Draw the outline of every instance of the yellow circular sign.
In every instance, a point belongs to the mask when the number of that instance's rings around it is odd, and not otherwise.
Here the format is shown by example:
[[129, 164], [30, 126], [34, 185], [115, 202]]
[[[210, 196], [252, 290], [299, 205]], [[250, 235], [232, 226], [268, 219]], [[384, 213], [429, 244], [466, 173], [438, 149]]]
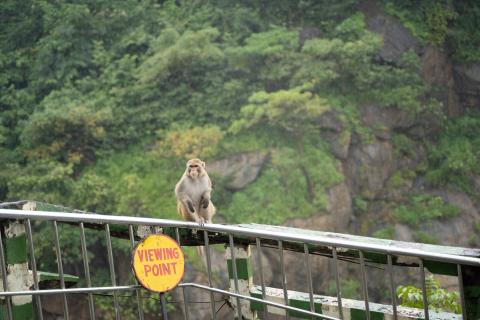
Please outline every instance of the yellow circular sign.
[[132, 255], [132, 263], [135, 275], [140, 284], [147, 289], [156, 292], [166, 292], [176, 287], [182, 278], [184, 273], [184, 255], [177, 242], [168, 236], [164, 235], [150, 235], [138, 244], [135, 248]]

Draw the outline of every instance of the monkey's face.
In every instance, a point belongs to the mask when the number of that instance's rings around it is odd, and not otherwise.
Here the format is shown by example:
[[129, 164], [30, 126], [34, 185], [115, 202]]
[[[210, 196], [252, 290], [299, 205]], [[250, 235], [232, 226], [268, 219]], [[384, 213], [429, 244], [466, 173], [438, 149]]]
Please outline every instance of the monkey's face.
[[193, 179], [195, 179], [203, 175], [205, 171], [205, 163], [197, 159], [193, 159], [187, 162], [187, 175]]

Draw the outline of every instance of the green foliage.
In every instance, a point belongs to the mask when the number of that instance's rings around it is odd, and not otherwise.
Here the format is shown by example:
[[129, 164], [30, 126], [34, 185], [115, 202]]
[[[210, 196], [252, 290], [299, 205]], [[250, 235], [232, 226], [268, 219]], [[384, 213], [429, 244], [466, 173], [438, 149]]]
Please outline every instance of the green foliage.
[[409, 201], [408, 204], [400, 205], [395, 209], [395, 215], [397, 219], [402, 222], [416, 227], [419, 223], [429, 221], [433, 219], [456, 217], [459, 213], [459, 209], [456, 207], [444, 202], [442, 198], [438, 196], [424, 195], [413, 195]]
[[[459, 302], [459, 292], [449, 292], [445, 289], [441, 288], [440, 282], [431, 275], [425, 278], [427, 295], [428, 307], [439, 312], [451, 312], [459, 314], [461, 313], [461, 306]], [[402, 306], [417, 308], [423, 309], [424, 306], [423, 301], [423, 295], [421, 289], [411, 285], [407, 286], [399, 286], [396, 291], [398, 297], [401, 301]]]
[[111, 158], [100, 161], [93, 169], [92, 174], [96, 175], [102, 178], [109, 186], [113, 195], [113, 212], [119, 214], [131, 215], [136, 214], [144, 216], [154, 216], [169, 219], [177, 219], [176, 202], [174, 196], [174, 187], [184, 170], [184, 162], [177, 161], [166, 158], [159, 158], [152, 153], [146, 153], [133, 150], [129, 153], [117, 154]]
[[185, 82], [192, 87], [196, 83], [201, 82], [202, 72], [211, 68], [215, 68], [222, 63], [223, 57], [223, 53], [213, 41], [219, 36], [219, 32], [215, 29], [206, 29], [192, 32], [188, 31], [184, 33], [180, 36], [174, 29], [167, 29], [161, 33], [159, 37], [155, 40], [153, 49], [155, 53], [143, 62], [138, 71], [140, 83], [153, 85], [166, 82], [172, 85]]
[[468, 0], [464, 1], [453, 1], [455, 9], [458, 14], [458, 17], [455, 21], [454, 26], [450, 32], [449, 43], [450, 47], [455, 59], [458, 61], [466, 63], [474, 63], [480, 61], [480, 52], [478, 49], [480, 42], [480, 35], [478, 31], [480, 27], [480, 4], [474, 0]]
[[430, 0], [418, 2], [411, 0], [406, 1], [402, 0], [383, 0], [384, 6], [387, 13], [398, 18], [413, 35], [423, 41], [437, 45], [442, 45], [446, 42], [448, 47], [456, 59], [462, 62], [470, 63], [478, 61], [480, 57], [478, 50], [478, 46], [480, 42], [480, 37], [477, 31], [479, 26], [480, 6], [478, 2], [470, 0], [471, 1]]
[[445, 40], [448, 30], [448, 24], [456, 19], [458, 15], [453, 9], [451, 5], [451, 1], [437, 1], [431, 0], [427, 1], [423, 1], [419, 4], [414, 1], [406, 1], [384, 0], [386, 12], [397, 17], [404, 23], [406, 28], [410, 30], [414, 36], [434, 44], [442, 44]]
[[470, 179], [470, 175], [480, 173], [478, 164], [480, 153], [480, 114], [476, 113], [471, 113], [449, 122], [445, 127], [443, 132], [440, 136], [438, 143], [431, 146], [429, 156], [430, 168], [426, 175], [429, 181], [435, 185], [449, 185], [458, 187], [462, 190], [471, 194], [473, 193]]
[[364, 212], [366, 212], [368, 208], [368, 201], [360, 197], [355, 197], [353, 200], [353, 204], [355, 209]]
[[427, 232], [421, 231], [415, 231], [413, 237], [416, 242], [431, 244], [440, 244], [438, 237]]
[[229, 63], [234, 71], [240, 73], [246, 77], [251, 81], [260, 83], [269, 91], [277, 90], [283, 88], [294, 71], [296, 67], [296, 62], [298, 55], [298, 49], [300, 45], [298, 41], [298, 33], [282, 28], [275, 28], [269, 31], [253, 34], [246, 40], [244, 45], [237, 47], [231, 47], [226, 50], [229, 59]]
[[158, 142], [155, 151], [161, 156], [190, 159], [193, 158], [207, 158], [216, 154], [218, 146], [224, 135], [220, 128], [216, 126], [212, 126], [210, 127], [196, 127], [189, 129], [180, 129], [167, 132], [164, 139]]
[[396, 188], [408, 187], [411, 183], [412, 179], [414, 179], [416, 175], [416, 173], [412, 170], [405, 168], [407, 169], [398, 170], [389, 178], [388, 185], [389, 187]]
[[392, 142], [394, 147], [395, 155], [400, 156], [404, 155], [408, 156], [412, 155], [413, 150], [412, 149], [414, 142], [404, 134], [394, 134], [392, 137]]
[[376, 231], [371, 235], [376, 238], [387, 239], [394, 239], [395, 233], [395, 227], [390, 225]]
[[375, 64], [374, 59], [379, 52], [383, 44], [382, 38], [377, 35], [366, 30], [362, 13], [357, 13], [337, 26], [335, 30], [336, 37], [330, 39], [326, 38], [308, 40], [302, 48], [302, 61], [301, 66], [293, 79], [293, 83], [298, 85], [307, 82], [313, 84], [315, 92], [329, 92], [354, 104], [376, 102], [385, 107], [394, 106], [412, 113], [419, 113], [431, 107], [435, 108], [435, 101], [420, 102], [419, 98], [426, 96], [429, 90], [425, 85], [417, 71], [419, 67], [419, 58], [414, 52], [405, 53], [400, 64], [396, 66]]
[[232, 124], [231, 131], [235, 133], [243, 129], [248, 129], [260, 124], [274, 127], [276, 126], [292, 134], [301, 135], [314, 128], [314, 123], [323, 113], [329, 109], [325, 101], [309, 92], [303, 92], [299, 89], [287, 90], [283, 90], [271, 93], [261, 92], [257, 92], [249, 98], [249, 104], [243, 107], [241, 111], [241, 118]]
[[82, 166], [94, 161], [96, 157], [96, 149], [100, 147], [106, 134], [105, 127], [111, 121], [111, 116], [108, 110], [96, 112], [84, 105], [79, 101], [69, 101], [65, 98], [62, 104], [52, 106], [48, 105], [43, 111], [34, 113], [30, 118], [22, 134], [22, 139], [27, 157], [35, 159], [54, 159], [62, 163]]
[[[250, 222], [272, 224], [278, 224], [289, 218], [302, 216], [306, 217], [324, 210], [327, 204], [326, 189], [341, 181], [343, 177], [336, 169], [336, 163], [332, 156], [322, 148], [307, 148], [301, 157], [294, 149], [285, 147], [272, 152], [270, 165], [263, 171], [261, 176], [244, 190], [235, 192], [228, 203], [217, 203], [219, 207], [226, 208], [221, 212], [230, 223], [245, 223]], [[313, 160], [318, 166], [309, 165]]]
[[10, 170], [7, 183], [8, 189], [7, 199], [11, 200], [26, 199], [33, 199], [44, 202], [59, 204], [69, 204], [66, 200], [73, 190], [74, 181], [72, 177], [73, 173], [72, 165], [66, 165], [47, 160], [31, 162], [26, 166], [10, 165], [6, 167]]

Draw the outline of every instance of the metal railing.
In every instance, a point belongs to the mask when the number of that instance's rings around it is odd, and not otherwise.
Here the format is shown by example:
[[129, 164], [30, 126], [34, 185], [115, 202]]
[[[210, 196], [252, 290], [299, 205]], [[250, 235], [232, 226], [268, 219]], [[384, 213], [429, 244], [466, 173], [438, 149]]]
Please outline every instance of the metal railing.
[[[210, 292], [211, 318], [216, 319], [218, 310], [214, 293], [230, 297], [237, 319], [248, 319], [256, 317], [257, 312], [264, 318], [268, 318], [270, 312], [284, 315], [286, 319], [293, 317], [327, 319], [354, 319], [354, 311], [360, 310], [366, 319], [377, 313], [389, 314], [392, 319], [406, 318], [447, 319], [454, 314], [433, 313], [429, 310], [426, 292], [425, 269], [434, 264], [443, 268], [454, 267], [458, 282], [463, 319], [476, 319], [480, 316], [472, 304], [479, 299], [465, 287], [480, 286], [479, 276], [480, 262], [478, 251], [436, 246], [415, 247], [399, 245], [392, 241], [368, 241], [360, 237], [346, 238], [336, 237], [328, 233], [297, 233], [287, 228], [256, 225], [246, 226], [207, 224], [201, 226], [196, 223], [150, 218], [92, 214], [88, 213], [0, 209], [0, 221], [4, 222], [0, 235], [0, 264], [4, 290], [0, 294], [5, 299], [7, 319], [15, 319], [15, 304], [12, 299], [22, 296], [33, 297], [37, 318], [42, 319], [42, 304], [40, 296], [56, 294], [62, 296], [64, 318], [69, 319], [68, 294], [87, 294], [90, 319], [96, 318], [94, 295], [101, 292], [112, 293], [116, 319], [120, 319], [122, 306], [119, 302], [119, 292], [131, 292], [136, 299], [138, 318], [144, 319], [142, 288], [135, 282], [125, 285], [117, 283], [116, 268], [112, 243], [112, 234], [129, 242], [132, 248], [141, 237], [140, 227], [148, 226], [173, 236], [181, 246], [204, 246], [208, 284], [185, 282], [179, 285], [183, 298], [183, 313], [185, 319], [196, 319], [190, 315], [186, 290], [194, 288]], [[59, 284], [57, 288], [40, 289], [41, 274], [37, 269], [37, 260], [32, 228], [32, 221], [46, 221], [53, 224]], [[8, 278], [14, 271], [4, 248], [8, 235], [5, 229], [10, 223], [24, 224], [29, 254], [28, 264], [32, 279], [32, 285], [24, 290], [9, 288], [13, 280]], [[62, 250], [58, 228], [59, 224], [67, 224], [79, 229], [84, 274], [81, 279], [86, 287], [76, 288], [67, 288], [62, 259]], [[398, 306], [395, 291], [394, 266], [415, 266], [419, 268], [422, 287], [424, 309], [415, 313], [410, 309]], [[105, 233], [109, 271], [111, 286], [96, 286], [92, 284], [84, 228], [95, 229]], [[320, 255], [332, 259], [336, 297], [315, 295], [312, 280], [312, 267], [310, 261], [312, 255]], [[341, 297], [339, 260], [358, 263], [360, 267], [363, 301], [360, 307], [357, 302]], [[368, 291], [367, 269], [376, 263], [385, 265], [392, 303], [386, 308], [370, 301]], [[308, 292], [303, 296], [288, 290], [286, 267], [284, 261], [284, 250], [300, 252], [304, 257], [305, 274]], [[214, 287], [212, 277], [211, 245], [225, 243], [229, 265], [230, 290]], [[279, 257], [282, 287], [279, 292], [267, 287], [260, 253], [265, 248], [276, 248]], [[250, 246], [257, 251], [255, 263], [260, 281], [258, 286], [253, 285], [250, 274], [245, 275], [243, 270], [249, 270], [242, 263], [250, 263]]]

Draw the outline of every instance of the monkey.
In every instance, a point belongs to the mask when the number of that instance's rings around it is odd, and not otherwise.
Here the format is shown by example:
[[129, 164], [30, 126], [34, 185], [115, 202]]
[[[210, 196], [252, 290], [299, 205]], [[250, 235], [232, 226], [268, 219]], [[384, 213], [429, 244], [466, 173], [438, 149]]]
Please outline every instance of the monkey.
[[212, 183], [205, 168], [205, 163], [199, 159], [195, 158], [189, 160], [186, 165], [186, 170], [175, 187], [175, 193], [177, 201], [177, 210], [179, 214], [184, 220], [196, 222], [201, 225], [205, 223], [212, 223], [212, 219], [217, 210], [211, 201]]

